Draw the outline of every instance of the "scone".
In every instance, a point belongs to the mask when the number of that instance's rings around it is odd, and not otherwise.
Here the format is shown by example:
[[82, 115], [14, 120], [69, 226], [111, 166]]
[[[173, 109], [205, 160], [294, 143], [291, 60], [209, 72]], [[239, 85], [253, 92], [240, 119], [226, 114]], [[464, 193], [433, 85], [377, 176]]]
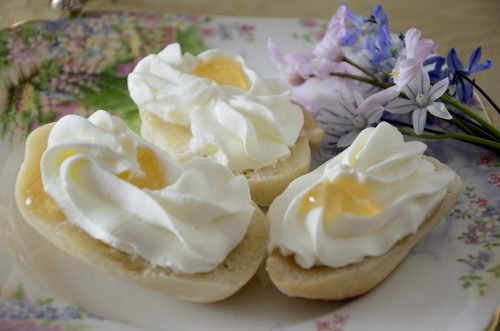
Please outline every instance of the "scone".
[[415, 244], [452, 209], [462, 190], [462, 184], [458, 176], [449, 168], [435, 159], [422, 155], [427, 146], [420, 142], [405, 142], [397, 129], [383, 121], [375, 128], [364, 129], [349, 148], [312, 172], [293, 181], [281, 195], [272, 203], [267, 214], [270, 224], [269, 256], [266, 263], [266, 269], [273, 283], [286, 295], [316, 299], [339, 300], [354, 297], [370, 291], [387, 277], [407, 255]]
[[246, 66], [243, 58], [226, 50], [212, 49], [195, 56], [188, 53], [182, 55], [178, 44], [171, 44], [158, 54], [152, 54], [141, 60], [127, 79], [130, 95], [139, 108], [141, 119], [141, 135], [182, 162], [198, 156], [209, 157], [228, 167], [237, 174], [244, 174], [248, 178], [253, 200], [260, 205], [269, 205], [277, 194], [282, 192], [290, 180], [308, 172], [310, 164], [310, 145], [317, 146], [322, 138], [322, 131], [300, 107], [291, 102], [289, 92], [281, 88], [274, 82], [263, 80], [257, 73]]
[[268, 225], [264, 214], [252, 203], [247, 181], [243, 176], [236, 176], [225, 167], [207, 158], [194, 159], [181, 165], [165, 153], [129, 130], [123, 121], [99, 110], [87, 119], [76, 115], [65, 116], [56, 123], [40, 127], [27, 138], [25, 158], [16, 180], [16, 202], [25, 220], [55, 245], [90, 265], [124, 279], [184, 300], [200, 302], [209, 302], [221, 300], [233, 294], [251, 278], [263, 260], [268, 239]]

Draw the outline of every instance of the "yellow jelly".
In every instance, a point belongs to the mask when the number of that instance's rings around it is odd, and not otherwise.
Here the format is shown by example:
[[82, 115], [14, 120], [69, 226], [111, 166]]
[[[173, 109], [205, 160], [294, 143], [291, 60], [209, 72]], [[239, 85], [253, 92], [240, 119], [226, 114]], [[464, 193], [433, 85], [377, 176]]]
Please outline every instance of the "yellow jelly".
[[316, 185], [311, 189], [307, 193], [302, 200], [300, 206], [300, 213], [305, 214], [314, 208], [320, 207], [324, 208], [323, 219], [332, 219], [337, 218], [347, 213], [358, 216], [367, 217], [376, 215], [380, 211], [379, 207], [372, 197], [369, 191], [365, 186], [354, 179], [343, 177], [338, 177], [331, 181], [324, 181]]
[[51, 197], [44, 191], [40, 170], [40, 161], [43, 153], [47, 147], [47, 141], [52, 125], [47, 125], [41, 127], [36, 130], [28, 137], [27, 146], [29, 153], [26, 157], [25, 161], [25, 171], [19, 174], [19, 191], [27, 209], [45, 219], [57, 221], [65, 219], [65, 217]]
[[165, 169], [161, 167], [159, 162], [156, 156], [152, 150], [148, 148], [138, 148], [137, 153], [137, 160], [146, 176], [140, 177], [124, 178], [132, 184], [140, 188], [146, 188], [154, 190], [160, 189], [168, 185], [167, 184]]
[[[53, 125], [48, 125], [35, 130], [28, 139], [28, 150], [31, 152], [26, 161], [25, 171], [20, 182], [20, 190], [24, 202], [27, 209], [45, 219], [54, 220], [63, 220], [65, 217], [51, 197], [44, 191], [40, 170], [40, 161], [43, 153], [47, 147], [47, 138]], [[129, 178], [130, 174], [126, 172], [116, 175], [119, 177], [140, 188], [157, 189], [163, 188], [167, 185], [166, 174], [164, 170], [153, 151], [148, 148], [138, 148], [137, 153], [137, 160], [145, 175], [141, 177], [135, 177]], [[77, 151], [68, 151], [60, 155], [62, 157], [68, 157]]]
[[194, 75], [210, 79], [221, 85], [228, 85], [248, 90], [250, 86], [249, 82], [240, 64], [232, 59], [224, 58], [215, 58], [199, 64], [190, 72]]

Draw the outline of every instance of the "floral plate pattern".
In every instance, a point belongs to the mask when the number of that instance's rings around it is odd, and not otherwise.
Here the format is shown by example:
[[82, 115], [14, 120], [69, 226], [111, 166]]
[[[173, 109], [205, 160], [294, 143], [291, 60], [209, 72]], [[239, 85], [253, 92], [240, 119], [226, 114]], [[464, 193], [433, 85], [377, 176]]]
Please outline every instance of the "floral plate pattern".
[[[131, 13], [101, 13], [97, 12], [78, 19], [30, 22], [0, 31], [0, 136], [0, 237], [13, 258], [0, 254], [0, 284], [3, 288], [0, 304], [0, 330], [133, 330], [137, 326], [154, 329], [168, 326], [191, 330], [201, 323], [214, 329], [263, 330], [298, 330], [339, 331], [372, 329], [379, 330], [480, 330], [486, 328], [500, 299], [500, 221], [500, 159], [491, 152], [459, 142], [430, 142], [428, 152], [455, 169], [464, 182], [465, 191], [452, 213], [435, 228], [387, 281], [367, 295], [347, 302], [329, 303], [287, 298], [276, 292], [262, 271], [238, 294], [224, 303], [201, 307], [166, 299], [119, 282], [88, 269], [48, 244], [23, 223], [12, 200], [13, 180], [23, 153], [20, 143], [29, 131], [44, 123], [53, 121], [68, 113], [89, 114], [98, 109], [106, 109], [121, 117], [137, 131], [139, 124], [136, 108], [128, 95], [126, 77], [140, 58], [162, 49], [167, 43], [178, 41], [185, 51], [196, 53], [210, 47], [228, 48], [243, 55], [251, 66], [270, 78], [276, 74], [266, 53], [267, 36], [279, 41], [284, 49], [299, 51], [308, 49], [322, 37], [327, 23], [322, 20], [275, 19]], [[125, 299], [134, 298], [137, 304], [108, 299], [117, 293], [109, 287], [95, 285], [101, 281], [117, 287]], [[15, 271], [8, 277], [1, 277], [9, 273], [11, 262]], [[89, 298], [84, 292], [101, 294]], [[74, 289], [76, 283], [81, 291]]]

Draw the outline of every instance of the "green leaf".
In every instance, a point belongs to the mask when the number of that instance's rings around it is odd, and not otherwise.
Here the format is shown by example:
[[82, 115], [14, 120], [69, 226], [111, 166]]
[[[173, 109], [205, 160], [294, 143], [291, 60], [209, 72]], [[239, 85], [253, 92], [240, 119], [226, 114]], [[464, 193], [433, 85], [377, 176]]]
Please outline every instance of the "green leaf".
[[81, 87], [85, 97], [79, 101], [80, 103], [91, 110], [92, 112], [101, 109], [108, 111], [123, 119], [131, 129], [137, 133], [139, 133], [140, 121], [136, 105], [130, 97], [128, 90], [126, 77], [121, 77], [116, 74], [116, 66], [113, 66], [100, 73], [97, 81], [98, 89], [97, 91], [85, 87]]
[[43, 299], [39, 299], [35, 300], [35, 304], [43, 306], [44, 305], [51, 305], [54, 301], [54, 299], [52, 298], [47, 298]]
[[487, 270], [488, 273], [492, 273], [496, 278], [500, 278], [500, 264], [497, 264], [496, 266]]
[[182, 52], [188, 52], [194, 55], [198, 54], [203, 51], [207, 49], [207, 47], [204, 42], [201, 36], [201, 28], [198, 26], [191, 26], [184, 30], [176, 28], [176, 38], [177, 42], [181, 45]]
[[21, 284], [17, 284], [19, 285], [15, 288], [17, 289], [6, 299], [17, 300], [21, 300], [25, 298], [25, 294], [23, 288]]
[[46, 60], [42, 62], [42, 63], [39, 71], [37, 75], [31, 79], [31, 83], [39, 89], [47, 90], [50, 86], [50, 82], [51, 78], [60, 76], [61, 70], [61, 65], [51, 60]]
[[19, 34], [24, 40], [26, 40], [32, 37], [37, 36], [40, 34], [40, 30], [38, 26], [37, 27], [35, 22], [27, 22], [29, 23], [24, 23], [21, 27]]

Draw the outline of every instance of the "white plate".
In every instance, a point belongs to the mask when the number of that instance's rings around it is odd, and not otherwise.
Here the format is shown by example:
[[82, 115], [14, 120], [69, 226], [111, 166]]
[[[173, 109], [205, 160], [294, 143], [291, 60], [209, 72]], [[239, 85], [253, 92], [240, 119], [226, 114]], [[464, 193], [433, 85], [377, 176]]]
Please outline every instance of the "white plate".
[[[289, 298], [276, 291], [263, 269], [238, 293], [225, 301], [214, 304], [196, 304], [178, 301], [124, 282], [91, 268], [59, 250], [42, 238], [25, 223], [14, 204], [13, 193], [15, 175], [22, 158], [22, 146], [9, 141], [0, 143], [0, 226], [3, 244], [10, 251], [11, 259], [0, 246], [0, 283], [3, 287], [4, 299], [0, 299], [0, 327], [34, 325], [40, 330], [67, 330], [76, 326], [97, 330], [167, 329], [186, 330], [287, 330], [348, 331], [365, 330], [484, 330], [488, 325], [500, 301], [499, 262], [500, 159], [490, 152], [461, 143], [446, 141], [430, 144], [430, 153], [453, 168], [463, 179], [466, 190], [453, 213], [435, 227], [388, 279], [373, 291], [356, 299], [336, 303]], [[244, 55], [249, 65], [269, 78], [277, 75], [266, 53], [266, 37], [272, 37], [284, 51], [302, 51], [310, 49], [325, 28], [325, 21], [286, 19], [215, 17], [143, 14], [93, 14], [88, 17], [69, 22], [37, 22], [3, 32], [13, 53], [1, 79], [11, 87], [10, 92], [21, 95], [25, 103], [18, 107], [19, 118], [8, 129], [9, 133], [23, 125], [22, 112], [34, 111], [33, 102], [43, 110], [47, 103], [61, 113], [69, 111], [88, 111], [97, 102], [109, 101], [92, 99], [96, 95], [85, 90], [86, 103], [74, 98], [78, 90], [55, 91], [35, 79], [39, 70], [51, 74], [43, 65], [52, 61], [61, 67], [75, 65], [76, 69], [66, 68], [69, 76], [84, 67], [88, 69], [86, 74], [105, 81], [103, 69], [112, 66], [115, 73], [126, 69], [131, 56], [149, 51], [177, 38], [182, 39], [186, 47], [195, 47], [201, 40], [209, 47], [225, 47]], [[128, 54], [127, 63], [118, 66], [113, 62], [124, 53]], [[0, 94], [0, 112], [6, 112], [5, 97]], [[83, 312], [72, 305], [81, 306], [105, 319]], [[115, 112], [124, 114], [129, 110], [118, 107]], [[44, 36], [37, 39], [38, 29], [44, 31]], [[70, 62], [79, 57], [86, 62]]]

